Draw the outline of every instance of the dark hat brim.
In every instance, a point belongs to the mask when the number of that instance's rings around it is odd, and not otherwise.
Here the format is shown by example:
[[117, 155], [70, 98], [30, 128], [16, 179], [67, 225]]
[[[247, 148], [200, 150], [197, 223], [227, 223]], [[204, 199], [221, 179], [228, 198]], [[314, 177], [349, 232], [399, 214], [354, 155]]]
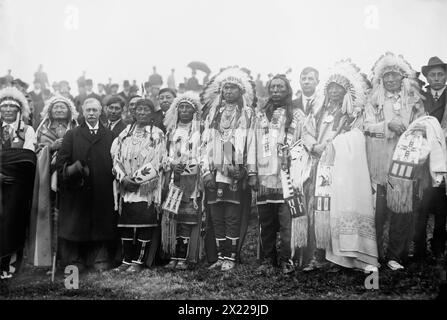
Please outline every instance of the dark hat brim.
[[421, 70], [422, 74], [426, 77], [427, 77], [428, 71], [433, 68], [441, 66], [442, 67], [447, 71], [447, 63], [437, 63], [439, 64], [427, 65], [422, 67]]

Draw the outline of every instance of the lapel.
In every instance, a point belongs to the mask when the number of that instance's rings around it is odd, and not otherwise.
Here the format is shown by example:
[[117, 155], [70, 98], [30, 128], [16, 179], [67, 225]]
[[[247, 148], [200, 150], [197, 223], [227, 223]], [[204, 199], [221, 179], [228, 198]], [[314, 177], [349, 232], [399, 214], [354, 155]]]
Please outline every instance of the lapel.
[[117, 135], [118, 135], [122, 128], [123, 124], [123, 123], [122, 119], [120, 119], [113, 128], [112, 131]]
[[[444, 109], [447, 104], [447, 97], [446, 100], [446, 105], [439, 104], [438, 106], [431, 92], [431, 90], [429, 86], [428, 88], [425, 96], [426, 98], [426, 106], [424, 103], [425, 111], [428, 112], [430, 114], [432, 114], [439, 109]], [[447, 88], [442, 94], [439, 99], [442, 99], [446, 93]]]

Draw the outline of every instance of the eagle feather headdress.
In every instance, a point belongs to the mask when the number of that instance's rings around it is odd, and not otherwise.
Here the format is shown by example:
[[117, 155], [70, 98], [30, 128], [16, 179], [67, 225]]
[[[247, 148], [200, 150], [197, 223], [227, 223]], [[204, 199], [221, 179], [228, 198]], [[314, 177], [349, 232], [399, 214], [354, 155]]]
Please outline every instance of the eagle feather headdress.
[[362, 110], [366, 101], [366, 93], [367, 85], [358, 67], [348, 58], [337, 62], [335, 64], [329, 71], [329, 76], [325, 83], [324, 90], [327, 100], [328, 98], [327, 90], [330, 83], [336, 83], [342, 86], [346, 91], [342, 105], [342, 112], [351, 115], [355, 115]]
[[419, 92], [419, 85], [416, 76], [416, 71], [412, 69], [411, 65], [406, 61], [402, 55], [396, 55], [390, 52], [386, 52], [376, 61], [372, 69], [372, 86], [371, 99], [373, 104], [382, 105], [385, 98], [385, 89], [383, 85], [383, 75], [389, 72], [397, 72], [403, 76], [402, 85], [403, 96], [404, 100], [408, 96], [415, 95], [422, 98]]
[[202, 105], [200, 102], [200, 98], [198, 94], [192, 91], [188, 91], [184, 93], [177, 96], [173, 101], [166, 113], [164, 123], [167, 132], [169, 132], [176, 128], [178, 120], [178, 107], [182, 102], [186, 102], [192, 106], [195, 110], [193, 121], [198, 123], [200, 126], [200, 120]]
[[222, 89], [226, 83], [236, 84], [242, 91], [243, 105], [254, 108], [256, 107], [257, 100], [255, 87], [255, 83], [250, 75], [237, 66], [232, 66], [223, 70], [212, 78], [208, 82], [200, 95], [200, 98], [203, 105], [209, 108], [208, 115], [212, 120], [217, 108], [222, 103]]
[[71, 118], [69, 119], [69, 123], [75, 122], [79, 115], [73, 102], [69, 99], [59, 94], [57, 94], [53, 96], [46, 100], [45, 105], [40, 115], [41, 115], [42, 120], [37, 130], [50, 120], [50, 114], [51, 110], [50, 109], [55, 103], [60, 102], [64, 103], [68, 108], [71, 114]]
[[4, 101], [9, 99], [14, 101], [20, 105], [20, 111], [22, 119], [22, 120], [27, 121], [29, 120], [30, 110], [30, 108], [27, 100], [24, 94], [19, 90], [15, 87], [7, 87], [1, 90], [0, 91], [0, 103]]

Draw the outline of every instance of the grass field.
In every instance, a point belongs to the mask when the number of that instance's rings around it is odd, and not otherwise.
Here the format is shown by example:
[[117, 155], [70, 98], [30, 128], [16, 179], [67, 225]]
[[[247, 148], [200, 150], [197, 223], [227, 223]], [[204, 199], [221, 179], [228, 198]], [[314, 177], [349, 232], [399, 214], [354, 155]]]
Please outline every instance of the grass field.
[[64, 274], [60, 271], [52, 284], [46, 269], [33, 268], [27, 265], [23, 267], [20, 274], [3, 285], [3, 292], [0, 299], [216, 299], [220, 300], [235, 299], [351, 299], [430, 299], [436, 298], [442, 270], [434, 266], [426, 265], [411, 265], [404, 271], [393, 272], [385, 268], [379, 270], [379, 290], [369, 290], [365, 288], [364, 283], [367, 274], [357, 271], [344, 269], [337, 273], [314, 271], [307, 273], [298, 270], [292, 275], [286, 276], [278, 272], [262, 273], [257, 271], [256, 256], [256, 220], [252, 218], [242, 253], [245, 262], [228, 274], [208, 270], [206, 263], [199, 264], [194, 270], [180, 271], [169, 271], [159, 267], [145, 270], [138, 274], [118, 274], [109, 272], [101, 273], [93, 272], [81, 274], [78, 290], [67, 290], [64, 285]]

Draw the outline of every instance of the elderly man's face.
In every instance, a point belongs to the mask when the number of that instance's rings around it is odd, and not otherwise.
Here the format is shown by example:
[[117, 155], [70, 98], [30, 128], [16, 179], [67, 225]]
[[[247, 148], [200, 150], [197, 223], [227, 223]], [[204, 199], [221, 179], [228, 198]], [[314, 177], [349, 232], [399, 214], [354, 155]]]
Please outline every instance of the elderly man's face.
[[12, 123], [17, 119], [17, 115], [19, 111], [19, 109], [16, 105], [10, 104], [5, 104], [7, 105], [2, 105], [0, 108], [0, 112], [2, 120], [7, 123]]
[[84, 105], [83, 110], [84, 116], [86, 120], [91, 126], [95, 126], [99, 119], [101, 112], [101, 108], [98, 104], [94, 103], [89, 103], [86, 105]]
[[55, 120], [66, 120], [68, 117], [69, 110], [66, 104], [62, 102], [57, 102], [52, 106], [51, 113], [51, 118]]
[[346, 93], [346, 90], [340, 85], [334, 82], [333, 82], [328, 85], [328, 95], [331, 102], [337, 103], [341, 103]]
[[402, 80], [403, 79], [402, 75], [396, 72], [387, 72], [387, 73], [383, 75], [383, 83], [385, 90], [389, 91], [390, 92], [397, 92], [401, 90]]
[[179, 104], [178, 109], [178, 116], [181, 122], [184, 123], [188, 123], [192, 121], [195, 110], [193, 106], [189, 103], [185, 102], [183, 102]]
[[270, 82], [269, 91], [270, 96], [273, 102], [280, 102], [284, 100], [287, 96], [288, 93], [287, 86], [286, 82], [284, 80], [276, 78], [277, 79], [274, 79]]
[[319, 82], [314, 71], [311, 71], [306, 74], [302, 74], [300, 77], [300, 85], [303, 92], [305, 96], [312, 96], [316, 90], [316, 88]]
[[440, 67], [435, 67], [431, 68], [427, 74], [427, 80], [430, 86], [433, 90], [439, 90], [443, 88], [445, 86], [447, 78], [446, 75], [446, 69], [443, 69], [445, 68], [438, 66]]
[[228, 83], [226, 84], [225, 84], [222, 90], [223, 97], [226, 102], [229, 103], [235, 103], [241, 98], [242, 94], [241, 90], [240, 89], [236, 84]]
[[118, 103], [113, 103], [107, 106], [106, 109], [107, 116], [108, 120], [112, 121], [113, 122], [118, 121], [121, 117], [123, 109], [120, 104], [120, 103], [116, 102]]

